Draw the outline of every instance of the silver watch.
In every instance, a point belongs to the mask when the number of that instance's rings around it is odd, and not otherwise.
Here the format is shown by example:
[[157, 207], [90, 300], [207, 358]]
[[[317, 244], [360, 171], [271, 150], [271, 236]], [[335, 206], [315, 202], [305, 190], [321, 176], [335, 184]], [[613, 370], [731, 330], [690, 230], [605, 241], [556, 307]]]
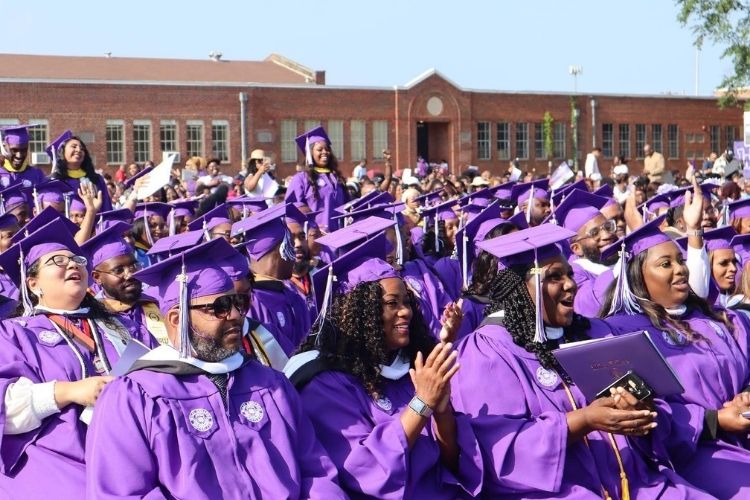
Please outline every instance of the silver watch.
[[411, 409], [419, 415], [423, 417], [428, 418], [433, 415], [433, 409], [417, 396], [414, 396], [409, 403], [409, 408]]

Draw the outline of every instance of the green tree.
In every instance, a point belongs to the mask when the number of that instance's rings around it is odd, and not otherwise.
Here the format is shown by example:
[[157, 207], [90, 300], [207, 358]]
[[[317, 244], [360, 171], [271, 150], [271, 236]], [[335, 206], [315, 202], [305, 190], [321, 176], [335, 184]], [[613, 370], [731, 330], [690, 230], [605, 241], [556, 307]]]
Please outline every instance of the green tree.
[[700, 49], [705, 41], [709, 41], [723, 48], [722, 59], [728, 59], [732, 61], [734, 70], [731, 74], [725, 75], [719, 86], [726, 91], [718, 100], [721, 107], [738, 105], [738, 92], [750, 85], [750, 3], [746, 0], [676, 0], [679, 10], [678, 21], [684, 26], [690, 26], [695, 37], [694, 45]]
[[554, 153], [553, 126], [554, 120], [550, 112], [544, 112], [543, 121], [543, 128], [544, 150], [545, 157], [548, 159], [552, 158]]

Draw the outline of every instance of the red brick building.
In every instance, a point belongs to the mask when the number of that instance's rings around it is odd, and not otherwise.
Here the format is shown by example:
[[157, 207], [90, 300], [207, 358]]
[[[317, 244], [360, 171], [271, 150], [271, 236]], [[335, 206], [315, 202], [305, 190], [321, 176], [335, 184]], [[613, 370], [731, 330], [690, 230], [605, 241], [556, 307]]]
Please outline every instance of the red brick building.
[[[445, 160], [457, 170], [468, 164], [497, 171], [517, 156], [524, 167], [546, 172], [547, 162], [543, 116], [548, 112], [554, 120], [548, 128], [553, 148], [551, 162], [574, 157], [574, 122], [576, 126], [579, 161], [595, 145], [603, 148], [605, 175], [613, 155], [622, 154], [631, 159], [631, 169], [640, 170], [643, 144], [650, 143], [667, 158], [669, 168], [683, 170], [688, 159], [700, 159], [741, 137], [742, 111], [737, 109], [718, 110], [715, 97], [651, 96], [483, 91], [464, 89], [432, 69], [403, 86], [380, 88], [328, 86], [323, 71], [314, 71], [276, 54], [261, 61], [225, 61], [219, 53], [206, 60], [175, 60], [98, 57], [37, 56], [0, 54], [0, 125], [22, 122], [43, 123], [33, 134], [31, 150], [40, 153], [47, 142], [68, 127], [83, 137], [98, 167], [161, 159], [163, 151], [179, 151], [182, 160], [193, 155], [218, 157], [234, 172], [255, 147], [273, 154], [281, 174], [291, 173], [301, 159], [293, 137], [319, 123], [327, 128], [344, 173], [363, 157], [377, 167], [385, 147], [391, 150], [399, 168], [412, 167], [419, 154], [433, 161]], [[38, 164], [46, 159], [37, 153]]]

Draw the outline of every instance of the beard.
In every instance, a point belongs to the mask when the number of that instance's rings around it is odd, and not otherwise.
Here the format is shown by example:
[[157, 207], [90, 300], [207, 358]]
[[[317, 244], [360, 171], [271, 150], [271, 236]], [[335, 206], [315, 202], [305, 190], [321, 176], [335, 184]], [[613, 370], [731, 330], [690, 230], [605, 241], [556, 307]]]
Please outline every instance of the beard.
[[601, 253], [598, 247], [594, 245], [590, 246], [586, 246], [582, 245], [581, 250], [583, 254], [583, 257], [595, 263], [600, 264], [605, 264], [601, 260]]
[[199, 333], [191, 326], [189, 336], [192, 347], [194, 351], [194, 357], [201, 360], [209, 362], [219, 362], [240, 351], [240, 344], [232, 348], [227, 348], [220, 344], [217, 340]]

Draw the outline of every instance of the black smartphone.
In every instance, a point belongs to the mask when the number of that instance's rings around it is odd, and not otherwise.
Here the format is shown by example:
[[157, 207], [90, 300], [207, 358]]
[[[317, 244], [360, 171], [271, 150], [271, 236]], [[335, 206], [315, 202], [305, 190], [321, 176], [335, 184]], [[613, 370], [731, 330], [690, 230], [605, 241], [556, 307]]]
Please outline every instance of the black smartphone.
[[597, 394], [596, 398], [609, 397], [611, 388], [622, 387], [629, 392], [640, 401], [652, 397], [653, 391], [644, 380], [632, 371], [628, 371], [626, 374], [616, 380]]

